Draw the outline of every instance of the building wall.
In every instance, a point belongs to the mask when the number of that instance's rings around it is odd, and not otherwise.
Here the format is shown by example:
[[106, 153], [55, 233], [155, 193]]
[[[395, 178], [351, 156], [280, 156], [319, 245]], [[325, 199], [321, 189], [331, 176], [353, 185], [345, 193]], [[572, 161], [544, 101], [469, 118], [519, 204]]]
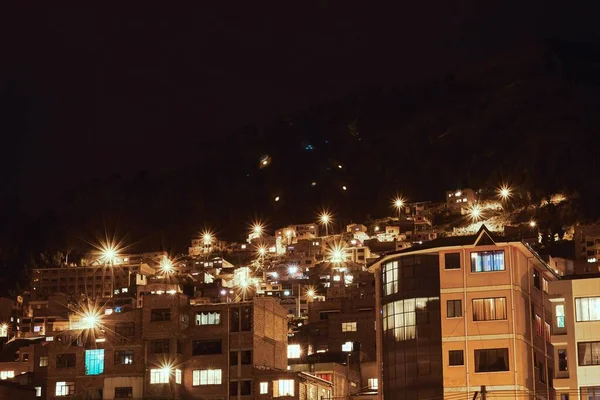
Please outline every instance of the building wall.
[[[578, 322], [576, 316], [576, 304], [575, 299], [583, 297], [600, 297], [600, 278], [588, 278], [586, 279], [577, 279], [552, 282], [550, 286], [550, 292], [553, 299], [552, 305], [554, 309], [553, 334], [552, 339], [554, 346], [555, 369], [557, 373], [557, 377], [554, 382], [558, 397], [562, 393], [570, 393], [573, 398], [581, 387], [600, 386], [600, 365], [586, 366], [579, 366], [578, 343], [585, 342], [600, 341], [600, 321], [586, 321]], [[558, 351], [567, 349], [567, 371], [559, 371], [559, 360]], [[564, 328], [559, 327], [556, 308], [561, 306], [565, 311]]]

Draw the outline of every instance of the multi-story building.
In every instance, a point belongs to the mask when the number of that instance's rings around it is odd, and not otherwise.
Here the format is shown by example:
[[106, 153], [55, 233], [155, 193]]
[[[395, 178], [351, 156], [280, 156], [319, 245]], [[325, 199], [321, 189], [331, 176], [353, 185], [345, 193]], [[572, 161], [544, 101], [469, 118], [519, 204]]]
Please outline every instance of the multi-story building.
[[[131, 311], [106, 315], [79, 313], [80, 325], [70, 324], [78, 328], [57, 333], [48, 345], [48, 399], [58, 399], [64, 396], [76, 396], [87, 399], [106, 399], [127, 398], [142, 399], [187, 398], [248, 399], [263, 391], [266, 381], [269, 386], [281, 379], [267, 373], [286, 373], [287, 324], [285, 311], [273, 298], [255, 298], [249, 302], [190, 305], [187, 296], [180, 293], [145, 293], [143, 307]], [[307, 379], [303, 376], [291, 377], [286, 376], [285, 381], [292, 379], [295, 390], [300, 391]]]
[[[16, 339], [4, 345], [0, 352], [0, 381], [12, 381], [23, 388], [27, 388], [34, 392], [35, 390], [35, 397], [42, 398], [46, 398], [46, 368], [48, 359], [46, 349], [42, 338], [35, 340]], [[0, 394], [0, 398], [10, 398], [8, 397], [2, 397]]]
[[276, 239], [280, 240], [284, 244], [290, 244], [295, 243], [299, 240], [311, 240], [316, 239], [319, 235], [319, 226], [313, 222], [309, 224], [296, 224], [285, 227], [277, 230], [275, 234]]
[[573, 239], [575, 247], [575, 269], [577, 274], [595, 273], [600, 272], [600, 224], [590, 224], [586, 225], [577, 225], [574, 232]]
[[383, 371], [382, 389], [384, 397], [396, 399], [420, 399], [445, 397], [471, 399], [484, 385], [490, 394], [505, 395], [515, 399], [553, 399], [552, 383], [554, 362], [550, 335], [552, 319], [551, 306], [548, 296], [548, 282], [557, 280], [558, 276], [532, 249], [522, 242], [494, 236], [483, 226], [476, 235], [438, 239], [413, 248], [385, 255], [370, 267], [377, 279], [377, 329], [378, 355]]
[[554, 347], [554, 369], [556, 373], [554, 384], [558, 399], [562, 400], [575, 399], [595, 399], [600, 398], [600, 274], [588, 277], [574, 276], [564, 277], [562, 281], [550, 282], [549, 290], [553, 311], [554, 318], [552, 322], [552, 343]]
[[462, 189], [447, 191], [445, 196], [446, 200], [446, 206], [451, 210], [459, 210], [462, 208], [467, 208], [473, 205], [477, 201], [477, 196], [476, 192], [472, 189], [464, 188], [466, 189]]
[[136, 286], [146, 284], [147, 277], [154, 274], [155, 270], [146, 264], [118, 265], [67, 267], [34, 269], [32, 273], [31, 287], [33, 299], [42, 299], [52, 294], [60, 293], [74, 295], [84, 294], [91, 298], [109, 298], [117, 294], [126, 293]]

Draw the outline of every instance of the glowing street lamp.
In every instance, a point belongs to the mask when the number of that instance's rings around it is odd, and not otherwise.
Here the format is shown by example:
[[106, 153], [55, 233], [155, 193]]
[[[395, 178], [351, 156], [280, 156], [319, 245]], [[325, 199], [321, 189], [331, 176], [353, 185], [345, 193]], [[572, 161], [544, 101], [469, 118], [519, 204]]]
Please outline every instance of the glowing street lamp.
[[7, 323], [3, 323], [1, 324], [0, 325], [0, 337], [8, 337], [8, 330], [9, 326]]
[[345, 258], [345, 253], [344, 248], [342, 244], [339, 243], [334, 245], [328, 250], [329, 259], [331, 263], [338, 264], [343, 263]]
[[531, 228], [535, 228], [537, 224], [535, 220], [531, 220], [529, 223], [529, 225]]
[[263, 231], [263, 227], [262, 224], [261, 224], [257, 222], [257, 223], [254, 224], [252, 228], [252, 232], [259, 237], [261, 236]]
[[503, 185], [497, 190], [498, 196], [501, 200], [506, 201], [512, 196], [512, 191], [510, 187], [506, 185]]
[[173, 262], [169, 259], [165, 257], [161, 262], [160, 269], [165, 273], [169, 273], [173, 272]]
[[296, 265], [290, 265], [288, 268], [288, 273], [291, 275], [295, 275], [298, 271], [298, 266]]
[[117, 257], [120, 250], [114, 242], [108, 241], [101, 244], [99, 248], [100, 252], [100, 258], [102, 262], [106, 265], [112, 265], [117, 264]]
[[393, 201], [392, 203], [394, 207], [398, 210], [398, 216], [400, 219], [402, 208], [404, 207], [405, 201], [404, 199], [400, 197], [396, 197]]
[[326, 230], [326, 236], [328, 236], [328, 227], [331, 222], [332, 222], [332, 218], [331, 214], [326, 211], [324, 211], [319, 215], [319, 219], [322, 225], [324, 225]]
[[476, 204], [475, 204], [468, 208], [469, 218], [470, 216], [471, 220], [475, 222], [481, 219], [482, 215], [482, 209], [480, 205]]

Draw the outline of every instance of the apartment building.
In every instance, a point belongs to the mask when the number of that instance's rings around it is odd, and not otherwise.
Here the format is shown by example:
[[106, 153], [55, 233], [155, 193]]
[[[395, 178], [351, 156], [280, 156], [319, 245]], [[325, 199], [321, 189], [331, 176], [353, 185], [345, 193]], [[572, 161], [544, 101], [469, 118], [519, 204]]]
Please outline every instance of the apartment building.
[[575, 270], [577, 274], [583, 274], [596, 273], [600, 272], [600, 224], [588, 224], [584, 225], [576, 225], [573, 238], [575, 249]]
[[137, 285], [144, 285], [148, 276], [154, 275], [155, 270], [146, 264], [136, 264], [132, 265], [94, 266], [67, 267], [34, 269], [32, 273], [31, 284], [33, 300], [43, 299], [52, 294], [60, 293], [72, 295], [84, 294], [90, 298], [108, 298], [121, 293], [126, 293]]
[[378, 360], [382, 368], [382, 388], [385, 399], [421, 399], [449, 397], [471, 399], [485, 385], [488, 398], [553, 399], [554, 355], [551, 339], [552, 310], [548, 294], [548, 283], [559, 279], [554, 271], [528, 246], [522, 242], [494, 236], [483, 226], [477, 235], [437, 239], [423, 245], [383, 256], [370, 267], [377, 280], [377, 324]]
[[[11, 382], [14, 384], [6, 386], [7, 390], [19, 388], [21, 392], [29, 394], [29, 391], [33, 393], [36, 398], [46, 398], [46, 368], [48, 360], [45, 343], [42, 337], [34, 340], [16, 339], [4, 344], [0, 352], [0, 382]], [[4, 397], [0, 396], [0, 398], [10, 398]]]
[[462, 189], [447, 191], [445, 196], [446, 200], [446, 206], [451, 210], [459, 210], [463, 208], [467, 208], [475, 203], [477, 199], [477, 193], [472, 189], [464, 188], [466, 189]]
[[[264, 387], [259, 383], [280, 381], [273, 374], [267, 379], [263, 374], [286, 370], [287, 326], [285, 310], [273, 298], [255, 298], [249, 302], [190, 305], [187, 296], [180, 293], [165, 293], [145, 294], [143, 307], [126, 312], [97, 315], [94, 330], [88, 326], [89, 316], [83, 315], [78, 329], [72, 329], [57, 333], [48, 347], [48, 399], [77, 396], [90, 400], [123, 398], [146, 399], [177, 398], [250, 399]], [[299, 392], [306, 382], [303, 376], [282, 379], [292, 381]]]
[[580, 399], [584, 400], [600, 398], [600, 274], [587, 277], [574, 276], [564, 277], [562, 281], [550, 282], [549, 292], [552, 305], [554, 318], [552, 322], [552, 343], [554, 347], [554, 370], [556, 374], [554, 385], [558, 400]]

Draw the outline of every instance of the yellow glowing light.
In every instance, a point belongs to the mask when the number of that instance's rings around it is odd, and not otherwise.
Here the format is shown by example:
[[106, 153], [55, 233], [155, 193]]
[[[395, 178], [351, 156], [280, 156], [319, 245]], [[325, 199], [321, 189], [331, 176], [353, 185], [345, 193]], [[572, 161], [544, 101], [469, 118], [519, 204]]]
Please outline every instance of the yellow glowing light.
[[308, 289], [306, 295], [307, 293], [307, 297], [312, 298], [310, 299], [314, 298], [315, 294], [315, 290], [313, 289]]
[[327, 212], [325, 211], [321, 213], [319, 218], [320, 218], [321, 223], [325, 224], [326, 225], [330, 223], [331, 221], [331, 215]]
[[394, 199], [393, 203], [394, 207], [396, 207], [399, 211], [404, 205], [404, 199], [402, 198], [398, 197]]
[[213, 236], [211, 232], [207, 231], [206, 231], [202, 233], [202, 235], [203, 241], [205, 245], [209, 245], [211, 244], [213, 240]]
[[534, 227], [537, 225], [536, 222], [537, 221], [532, 220], [529, 222], [529, 226], [533, 228]]
[[117, 243], [111, 240], [107, 239], [107, 240], [100, 244], [100, 246], [95, 246], [99, 251], [101, 263], [108, 264], [112, 265], [120, 263], [119, 262], [118, 258], [120, 250]]
[[278, 197], [277, 195], [274, 200], [276, 202], [278, 202], [280, 199], [279, 195]]
[[88, 307], [88, 309], [83, 311], [81, 321], [82, 321], [81, 328], [84, 329], [91, 329], [95, 330], [95, 329], [99, 328], [101, 320], [101, 315], [99, 310], [94, 307]]
[[267, 251], [267, 250], [266, 246], [259, 246], [258, 249], [258, 253], [261, 257], [262, 256], [266, 255]]
[[342, 188], [345, 192], [347, 189], [347, 188], [344, 184], [344, 186], [342, 186]]
[[473, 205], [468, 208], [469, 217], [474, 221], [478, 221], [482, 216], [482, 209], [480, 205], [476, 204]]
[[0, 326], [0, 337], [8, 337], [8, 327], [9, 327], [7, 323], [2, 323]]
[[253, 225], [252, 229], [253, 233], [257, 235], [261, 235], [263, 231], [263, 225], [258, 222], [257, 222]]
[[161, 263], [160, 267], [163, 272], [169, 273], [173, 271], [173, 262], [169, 259], [165, 257], [161, 262]]
[[506, 185], [502, 185], [497, 191], [498, 193], [498, 197], [502, 199], [503, 200], [508, 200], [512, 195], [512, 191], [510, 187]]
[[344, 245], [341, 243], [336, 243], [328, 249], [329, 262], [334, 263], [343, 263], [344, 261], [345, 256]]

